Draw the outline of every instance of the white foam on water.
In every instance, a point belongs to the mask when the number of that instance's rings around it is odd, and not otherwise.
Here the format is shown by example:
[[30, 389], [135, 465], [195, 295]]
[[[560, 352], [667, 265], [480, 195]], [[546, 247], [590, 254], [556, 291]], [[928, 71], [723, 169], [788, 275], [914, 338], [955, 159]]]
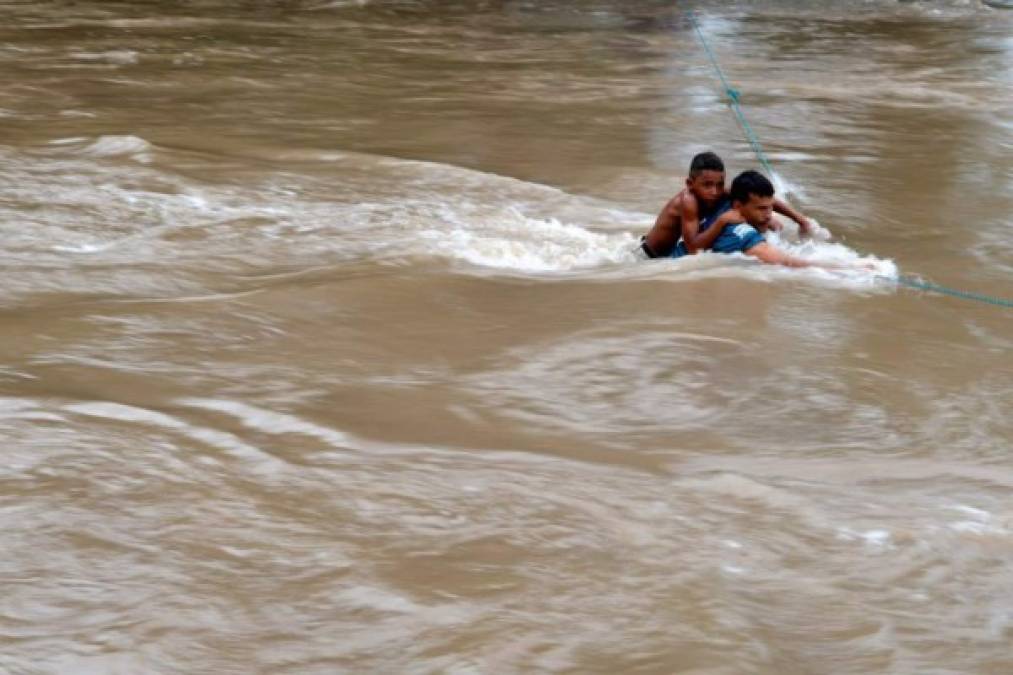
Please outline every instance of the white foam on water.
[[292, 415], [264, 409], [234, 401], [219, 399], [189, 397], [178, 399], [177, 403], [184, 405], [224, 413], [234, 416], [246, 427], [266, 433], [275, 434], [294, 433], [314, 437], [335, 448], [342, 449], [349, 447], [350, 439], [344, 432], [315, 424]]
[[991, 512], [964, 504], [956, 504], [943, 507], [947, 510], [954, 511], [966, 517], [963, 519], [947, 523], [948, 528], [956, 533], [984, 536], [1005, 537], [1010, 535], [1011, 531], [1007, 523], [997, 520]]
[[[798, 258], [839, 269], [808, 268], [800, 269], [764, 264], [742, 254], [727, 255], [708, 252], [678, 259], [644, 260], [637, 252], [640, 233], [646, 232], [650, 225], [649, 215], [635, 212], [616, 212], [616, 230], [596, 231], [575, 223], [528, 215], [517, 205], [494, 210], [445, 205], [428, 215], [413, 244], [414, 254], [444, 257], [477, 274], [578, 276], [593, 279], [629, 279], [662, 277], [676, 281], [704, 277], [724, 276], [769, 281], [785, 278], [810, 280], [826, 285], [869, 290], [893, 285], [883, 283], [897, 279], [898, 271], [893, 261], [863, 255], [841, 243], [830, 241], [830, 232], [817, 223], [814, 237], [797, 240], [797, 231], [786, 225], [784, 233], [769, 233], [766, 238], [773, 245]], [[601, 217], [596, 209], [588, 208], [589, 221]]]
[[[831, 241], [830, 231], [814, 222], [814, 235], [798, 241], [796, 224], [787, 222], [783, 233], [769, 233], [767, 241], [798, 258], [841, 269], [798, 269], [763, 264], [748, 256], [707, 253], [676, 259], [645, 261], [638, 252], [640, 235], [650, 229], [654, 215], [625, 209], [588, 197], [569, 194], [557, 188], [443, 164], [356, 155], [358, 166], [380, 165], [403, 176], [401, 203], [395, 211], [381, 215], [393, 221], [376, 223], [371, 233], [399, 258], [435, 257], [447, 259], [463, 272], [483, 275], [556, 276], [614, 280], [660, 277], [678, 281], [692, 278], [723, 276], [772, 281], [782, 278], [807, 279], [830, 285], [860, 289], [893, 287], [882, 282], [897, 279], [897, 266], [891, 261], [863, 255], [841, 243]], [[802, 190], [782, 177], [774, 176], [782, 191], [800, 195]], [[352, 205], [351, 219], [370, 204]]]
[[956, 504], [945, 507], [949, 510], [956, 511], [969, 516], [974, 520], [981, 522], [988, 522], [992, 518], [991, 513], [985, 510], [963, 504]]
[[350, 586], [339, 592], [335, 598], [338, 604], [358, 609], [367, 609], [372, 611], [409, 614], [416, 614], [422, 611], [423, 607], [417, 604], [407, 597], [377, 586]]
[[151, 162], [151, 153], [153, 146], [143, 138], [131, 135], [103, 135], [96, 137], [72, 137], [49, 140], [48, 145], [61, 148], [66, 148], [76, 155], [93, 158], [122, 157], [129, 157], [145, 163]]
[[112, 247], [115, 243], [95, 244], [86, 244], [70, 245], [54, 245], [52, 248], [53, 251], [73, 253], [95, 253], [104, 251]]
[[84, 143], [88, 141], [88, 137], [66, 137], [68, 138], [63, 138], [51, 140], [48, 144], [57, 146], [66, 145], [79, 144]]
[[492, 216], [469, 221], [448, 210], [442, 228], [428, 228], [419, 233], [423, 252], [444, 256], [484, 268], [521, 273], [571, 272], [635, 260], [632, 254], [637, 239], [630, 233], [610, 234], [594, 232], [574, 224], [567, 224], [555, 219], [532, 218], [511, 207]]
[[81, 150], [82, 154], [95, 157], [104, 157], [127, 156], [146, 161], [150, 158], [149, 154], [152, 148], [151, 144], [142, 138], [130, 135], [104, 135], [98, 137], [95, 141]]
[[892, 260], [878, 258], [872, 255], [864, 256], [842, 243], [829, 241], [829, 232], [817, 224], [818, 229], [813, 237], [792, 241], [790, 230], [782, 233], [772, 232], [766, 235], [767, 241], [774, 246], [798, 258], [818, 264], [841, 265], [842, 269], [832, 269], [811, 268], [804, 270], [821, 277], [845, 279], [860, 283], [865, 282], [873, 284], [887, 280], [897, 280], [898, 268]]
[[772, 182], [774, 186], [776, 194], [786, 198], [805, 198], [805, 192], [803, 187], [775, 172], [772, 175]]
[[332, 1], [309, 7], [309, 11], [315, 11], [329, 9], [341, 9], [349, 7], [365, 7], [369, 2], [369, 0], [332, 0]]
[[860, 531], [845, 527], [839, 527], [837, 533], [837, 539], [845, 541], [862, 541], [868, 548], [885, 548], [892, 546], [892, 535], [888, 530], [876, 529], [864, 531]]
[[163, 413], [138, 407], [113, 402], [93, 401], [65, 405], [63, 409], [68, 412], [84, 416], [129, 423], [143, 424], [158, 427], [178, 433], [200, 443], [213, 447], [247, 463], [257, 473], [273, 474], [284, 468], [284, 463], [264, 451], [245, 442], [233, 434], [215, 429], [195, 426], [179, 418]]
[[130, 50], [112, 50], [107, 52], [93, 53], [78, 52], [70, 54], [71, 58], [84, 61], [95, 62], [100, 62], [118, 65], [131, 65], [139, 62], [139, 56], [137, 52]]
[[303, 265], [332, 264], [336, 261], [371, 259], [399, 265], [415, 265], [430, 258], [448, 262], [458, 273], [485, 276], [575, 277], [593, 281], [652, 279], [679, 282], [698, 278], [726, 277], [771, 282], [784, 278], [809, 280], [834, 286], [872, 290], [898, 273], [892, 261], [867, 257], [825, 236], [796, 242], [789, 223], [783, 235], [770, 234], [770, 241], [794, 255], [818, 262], [849, 266], [846, 270], [791, 269], [761, 264], [746, 256], [706, 253], [677, 259], [646, 261], [638, 251], [640, 236], [652, 226], [653, 214], [632, 210], [589, 196], [570, 194], [560, 188], [450, 165], [341, 151], [297, 158], [307, 162], [324, 162], [343, 179], [325, 189], [312, 179], [303, 180], [295, 173], [245, 186], [194, 185], [153, 165], [142, 167], [101, 160], [123, 157], [144, 163], [155, 147], [139, 136], [109, 136], [54, 138], [43, 155], [71, 156], [78, 164], [56, 184], [37, 174], [38, 155], [12, 172], [2, 195], [52, 205], [41, 228], [11, 228], [12, 250], [29, 252], [37, 262], [40, 246], [54, 265], [79, 265], [66, 256], [86, 256], [88, 263], [148, 262], [171, 265], [176, 273], [194, 259], [192, 240], [208, 244], [200, 257], [200, 269], [233, 269], [237, 260], [245, 263], [283, 259]]
[[799, 152], [783, 151], [781, 152], [770, 152], [766, 153], [767, 159], [783, 162], [812, 161], [819, 161], [821, 158], [817, 155], [811, 153]]

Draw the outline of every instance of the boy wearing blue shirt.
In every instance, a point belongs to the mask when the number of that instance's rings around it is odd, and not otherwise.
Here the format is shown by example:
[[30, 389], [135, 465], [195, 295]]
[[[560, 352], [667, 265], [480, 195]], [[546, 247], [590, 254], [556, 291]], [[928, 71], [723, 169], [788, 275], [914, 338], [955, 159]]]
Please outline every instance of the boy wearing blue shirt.
[[727, 253], [740, 252], [766, 263], [780, 264], [792, 267], [814, 267], [837, 268], [848, 266], [812, 262], [794, 257], [768, 244], [762, 233], [772, 228], [774, 222], [773, 213], [775, 209], [774, 188], [770, 181], [757, 171], [743, 171], [732, 182], [730, 193], [730, 208], [721, 213], [693, 239], [694, 248], [698, 250], [710, 248], [716, 252]]

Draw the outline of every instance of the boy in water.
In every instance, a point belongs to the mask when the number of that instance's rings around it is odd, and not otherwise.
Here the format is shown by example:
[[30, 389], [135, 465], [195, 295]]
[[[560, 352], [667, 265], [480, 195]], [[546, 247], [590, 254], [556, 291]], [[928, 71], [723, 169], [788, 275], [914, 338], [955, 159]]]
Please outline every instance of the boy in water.
[[729, 253], [742, 252], [763, 262], [784, 265], [791, 267], [820, 267], [829, 269], [872, 268], [869, 263], [842, 264], [810, 262], [790, 255], [767, 243], [762, 233], [770, 229], [775, 209], [774, 187], [766, 177], [755, 171], [743, 171], [733, 180], [730, 192], [731, 208], [715, 217], [710, 225], [701, 231], [694, 239], [694, 245], [699, 249], [712, 248], [715, 252]]
[[[641, 240], [641, 248], [649, 258], [664, 257], [678, 257], [687, 253], [694, 253], [709, 246], [699, 244], [699, 237], [721, 214], [731, 208], [729, 194], [725, 189], [725, 169], [722, 161], [714, 152], [704, 152], [695, 156], [692, 160], [686, 186], [666, 204], [649, 233]], [[811, 232], [809, 220], [783, 202], [775, 199], [773, 203], [773, 209], [798, 223], [803, 234]], [[764, 229], [780, 229], [780, 224], [772, 218], [763, 225]]]

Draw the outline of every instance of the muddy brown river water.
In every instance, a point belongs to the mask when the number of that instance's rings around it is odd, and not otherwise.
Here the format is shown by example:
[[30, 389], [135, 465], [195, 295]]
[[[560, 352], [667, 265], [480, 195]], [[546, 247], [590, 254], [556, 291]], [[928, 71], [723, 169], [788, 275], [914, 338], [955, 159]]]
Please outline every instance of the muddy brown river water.
[[[694, 675], [1013, 673], [1013, 309], [897, 286], [897, 274], [997, 297], [1013, 299], [1013, 15], [970, 0], [658, 3], [652, 0], [204, 2], [0, 2], [0, 673], [690, 673]], [[693, 8], [790, 200], [834, 234], [829, 242], [779, 242], [811, 259], [872, 261], [877, 273], [785, 270], [718, 254], [645, 262], [630, 253], [701, 149], [719, 152], [732, 173], [758, 166], [685, 13]]]

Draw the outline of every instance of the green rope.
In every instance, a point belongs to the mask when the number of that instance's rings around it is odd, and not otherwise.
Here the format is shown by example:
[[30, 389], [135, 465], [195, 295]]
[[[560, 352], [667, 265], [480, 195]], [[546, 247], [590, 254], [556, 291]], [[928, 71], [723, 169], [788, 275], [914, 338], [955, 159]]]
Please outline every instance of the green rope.
[[962, 299], [971, 300], [1006, 308], [1013, 308], [1013, 300], [950, 288], [930, 282], [924, 281], [909, 275], [902, 275], [894, 280], [898, 284], [917, 289], [949, 296]]
[[693, 11], [687, 11], [688, 16], [704, 48], [711, 63], [719, 78], [730, 101], [731, 106], [744, 132], [749, 143], [761, 164], [772, 179], [775, 174], [761, 146], [758, 138], [749, 124], [740, 106], [740, 92], [729, 85], [724, 73], [702, 31]]
[[[704, 35], [693, 11], [689, 10], [687, 14], [711, 63], [721, 82], [725, 92], [729, 98], [731, 107], [735, 113], [748, 141], [761, 164], [772, 179], [775, 174], [763, 151], [758, 138], [746, 119], [740, 105], [740, 92], [730, 86], [721, 67]], [[963, 299], [981, 302], [1001, 307], [1013, 308], [1013, 301], [998, 297], [955, 289], [924, 281], [909, 275], [901, 275], [895, 279], [884, 277], [879, 277], [907, 287]]]

